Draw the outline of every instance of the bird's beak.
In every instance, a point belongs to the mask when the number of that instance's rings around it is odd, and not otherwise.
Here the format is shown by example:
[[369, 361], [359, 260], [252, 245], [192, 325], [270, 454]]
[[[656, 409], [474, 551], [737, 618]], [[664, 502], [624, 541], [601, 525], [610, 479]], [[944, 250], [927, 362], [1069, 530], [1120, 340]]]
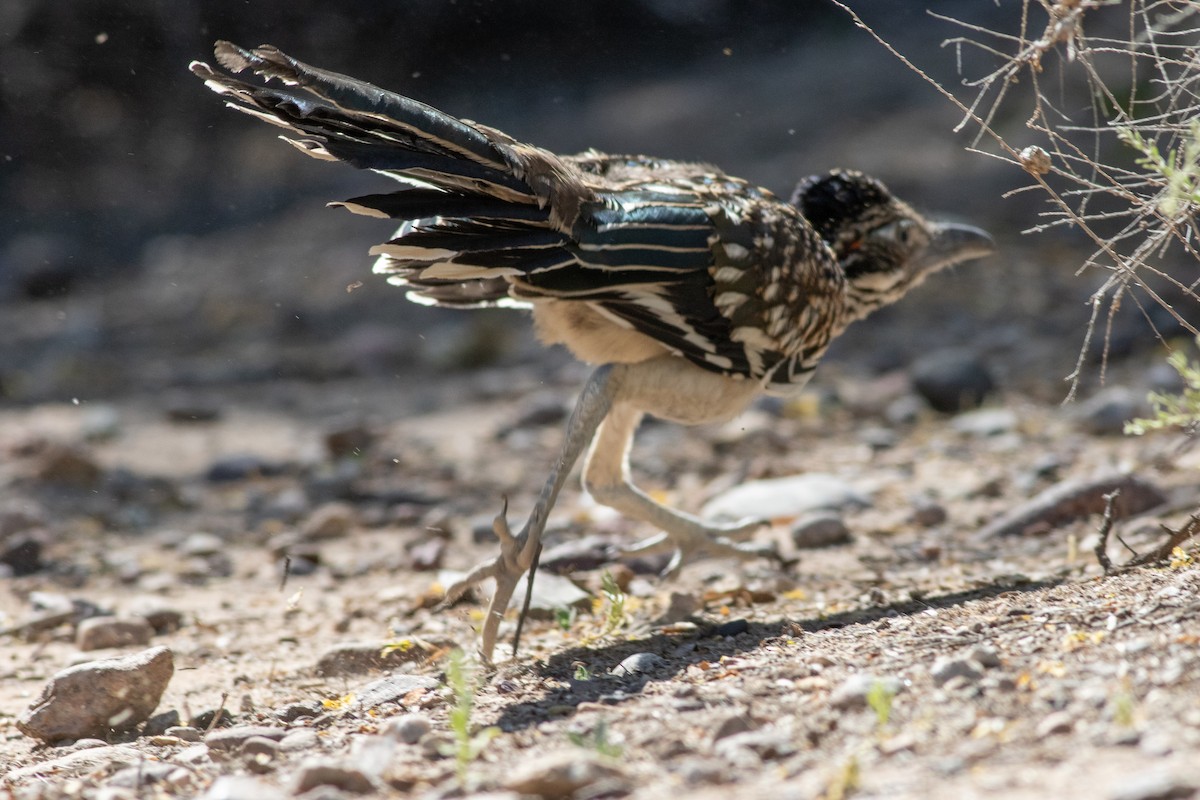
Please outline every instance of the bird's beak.
[[932, 272], [958, 263], [983, 257], [992, 254], [997, 250], [995, 242], [989, 234], [982, 230], [973, 226], [951, 223], [936, 223], [932, 226], [933, 235], [926, 249], [918, 258], [917, 271], [921, 273]]

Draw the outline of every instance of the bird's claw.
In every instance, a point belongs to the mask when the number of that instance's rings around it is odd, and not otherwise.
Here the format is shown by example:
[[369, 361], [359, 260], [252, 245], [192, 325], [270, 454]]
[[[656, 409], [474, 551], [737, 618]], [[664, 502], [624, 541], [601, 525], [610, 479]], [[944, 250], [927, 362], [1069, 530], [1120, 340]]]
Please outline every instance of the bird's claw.
[[445, 596], [437, 608], [445, 609], [470, 588], [489, 578], [495, 579], [496, 587], [485, 616], [478, 653], [485, 664], [490, 664], [497, 636], [499, 624], [520, 579], [531, 566], [536, 549], [527, 547], [528, 536], [526, 530], [517, 536], [512, 533], [506, 518], [508, 502], [505, 496], [502, 508], [493, 521], [493, 530], [500, 542], [500, 554], [475, 566], [463, 577], [446, 589]]

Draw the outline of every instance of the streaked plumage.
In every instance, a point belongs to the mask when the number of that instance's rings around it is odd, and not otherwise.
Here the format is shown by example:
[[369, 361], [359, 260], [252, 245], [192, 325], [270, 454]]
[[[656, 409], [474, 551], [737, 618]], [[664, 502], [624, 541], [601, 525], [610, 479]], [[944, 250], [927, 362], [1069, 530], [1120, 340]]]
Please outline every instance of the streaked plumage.
[[360, 81], [309, 67], [268, 46], [249, 51], [221, 41], [215, 49], [218, 63], [236, 73], [248, 68], [281, 84], [250, 84], [194, 62], [191, 69], [235, 108], [287, 129], [288, 141], [310, 156], [346, 162], [398, 180], [398, 190], [337, 202], [353, 212], [402, 222], [391, 240], [374, 248], [376, 272], [407, 288], [410, 300], [446, 306], [529, 306], [543, 340], [563, 343], [585, 361], [604, 364], [588, 383], [570, 424], [564, 452], [523, 531], [512, 537], [501, 517], [496, 524], [504, 546], [501, 557], [478, 568], [463, 586], [490, 574], [500, 583], [484, 635], [484, 655], [490, 655], [497, 617], [519, 576], [536, 561], [542, 526], [566, 473], [582, 448], [595, 438], [584, 480], [597, 499], [659, 526], [681, 550], [760, 555], [763, 550], [732, 542], [754, 526], [715, 527], [663, 508], [628, 484], [625, 460], [633, 431], [643, 412], [691, 423], [735, 415], [760, 392], [787, 393], [804, 385], [830, 342], [847, 324], [898, 298], [935, 269], [990, 252], [990, 240], [977, 229], [928, 222], [871, 178], [846, 170], [806, 179], [789, 202], [709, 165], [598, 153], [560, 156]]

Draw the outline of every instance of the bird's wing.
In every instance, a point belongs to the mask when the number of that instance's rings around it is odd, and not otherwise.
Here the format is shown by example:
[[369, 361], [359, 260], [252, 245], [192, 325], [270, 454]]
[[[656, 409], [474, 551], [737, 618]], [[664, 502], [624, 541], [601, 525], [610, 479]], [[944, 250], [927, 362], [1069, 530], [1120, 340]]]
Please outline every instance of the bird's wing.
[[549, 297], [587, 302], [613, 320], [651, 337], [703, 368], [762, 381], [769, 390], [804, 380], [825, 349], [837, 323], [845, 282], [827, 246], [794, 208], [765, 191], [717, 172], [699, 172], [692, 166], [655, 161], [654, 177], [623, 183], [609, 170], [606, 181], [622, 188], [598, 191], [598, 201], [584, 204], [559, 263], [509, 279], [518, 298]]

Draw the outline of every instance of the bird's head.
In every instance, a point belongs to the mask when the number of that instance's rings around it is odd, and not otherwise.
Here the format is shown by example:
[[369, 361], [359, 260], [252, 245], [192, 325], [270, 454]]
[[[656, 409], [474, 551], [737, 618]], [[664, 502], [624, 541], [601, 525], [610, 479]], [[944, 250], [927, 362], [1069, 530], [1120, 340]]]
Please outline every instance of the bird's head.
[[821, 176], [814, 176], [800, 182], [791, 200], [832, 250], [846, 277], [852, 317], [859, 318], [878, 308], [896, 301], [931, 274], [948, 266], [987, 255], [995, 251], [995, 244], [986, 232], [971, 226], [927, 220], [906, 204], [894, 197], [882, 183], [859, 172], [837, 170]]

